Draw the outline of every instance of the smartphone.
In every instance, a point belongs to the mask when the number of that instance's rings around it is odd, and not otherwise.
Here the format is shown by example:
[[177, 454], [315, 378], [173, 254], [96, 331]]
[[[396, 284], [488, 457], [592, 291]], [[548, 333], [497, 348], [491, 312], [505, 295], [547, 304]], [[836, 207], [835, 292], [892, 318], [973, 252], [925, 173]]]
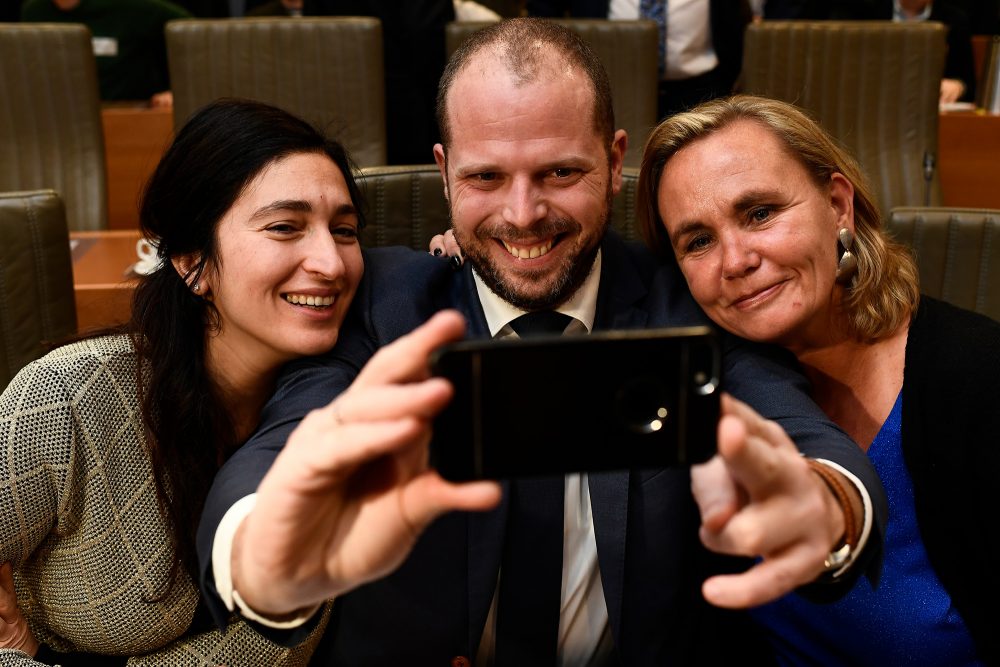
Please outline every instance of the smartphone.
[[603, 332], [586, 335], [464, 341], [441, 348], [432, 356], [432, 372], [451, 381], [455, 391], [452, 401], [435, 420], [430, 462], [444, 478], [458, 481], [624, 469], [655, 468], [704, 462], [715, 453], [721, 374], [721, 354], [719, 340], [708, 326]]

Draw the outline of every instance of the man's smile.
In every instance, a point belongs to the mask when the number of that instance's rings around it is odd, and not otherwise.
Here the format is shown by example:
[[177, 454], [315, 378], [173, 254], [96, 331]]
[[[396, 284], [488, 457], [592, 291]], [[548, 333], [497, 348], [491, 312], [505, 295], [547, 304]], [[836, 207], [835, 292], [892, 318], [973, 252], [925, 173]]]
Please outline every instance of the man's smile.
[[551, 238], [540, 243], [529, 245], [514, 245], [501, 239], [500, 241], [509, 254], [518, 259], [534, 259], [546, 255], [552, 248], [555, 240]]

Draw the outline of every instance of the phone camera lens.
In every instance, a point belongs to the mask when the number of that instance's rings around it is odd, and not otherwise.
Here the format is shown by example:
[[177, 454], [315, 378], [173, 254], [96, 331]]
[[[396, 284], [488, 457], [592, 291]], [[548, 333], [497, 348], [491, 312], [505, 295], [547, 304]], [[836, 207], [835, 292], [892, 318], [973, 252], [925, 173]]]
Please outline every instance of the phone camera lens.
[[649, 434], [662, 430], [667, 424], [671, 416], [671, 408], [668, 393], [662, 381], [652, 377], [640, 377], [631, 379], [622, 385], [616, 395], [616, 411], [622, 424], [627, 430], [640, 434]]

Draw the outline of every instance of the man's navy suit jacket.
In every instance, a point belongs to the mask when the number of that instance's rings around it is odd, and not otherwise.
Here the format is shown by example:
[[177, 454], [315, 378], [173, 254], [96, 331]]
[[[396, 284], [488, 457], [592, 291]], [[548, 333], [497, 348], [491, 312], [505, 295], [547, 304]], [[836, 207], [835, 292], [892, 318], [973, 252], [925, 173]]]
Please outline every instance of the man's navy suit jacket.
[[[701, 546], [697, 536], [699, 521], [686, 468], [589, 474], [589, 484], [601, 575], [616, 651], [623, 665], [714, 664], [713, 652], [731, 650], [745, 659], [749, 647], [723, 629], [744, 622], [743, 616], [709, 608], [700, 595], [700, 583], [721, 564]], [[328, 664], [363, 665], [409, 664], [447, 664], [455, 656], [475, 656], [497, 581], [507, 509], [506, 494], [498, 509], [484, 513], [451, 513], [429, 526], [403, 565], [391, 575], [337, 598], [323, 648]], [[467, 318], [469, 337], [487, 337], [489, 333], [469, 267], [454, 272], [447, 262], [400, 247], [366, 252], [366, 274], [352, 310], [352, 323], [331, 355], [295, 363], [287, 369], [263, 414], [260, 430], [222, 467], [206, 503], [198, 536], [203, 591], [218, 623], [224, 627], [229, 615], [216, 594], [210, 564], [212, 539], [223, 514], [237, 499], [253, 493], [291, 431], [308, 410], [324, 405], [347, 387], [371, 352], [410, 331], [442, 307], [456, 308]], [[879, 551], [886, 506], [878, 480], [865, 455], [808, 400], [805, 379], [774, 358], [758, 355], [744, 345], [726, 351], [724, 381], [727, 390], [752, 404], [764, 415], [778, 420], [807, 455], [834, 460], [857, 474], [871, 491], [878, 510], [872, 551]], [[705, 323], [675, 265], [660, 268], [644, 248], [627, 246], [611, 232], [602, 245], [602, 271], [594, 329], [621, 329]], [[304, 637], [304, 629], [287, 636], [265, 629], [276, 640], [291, 643]]]

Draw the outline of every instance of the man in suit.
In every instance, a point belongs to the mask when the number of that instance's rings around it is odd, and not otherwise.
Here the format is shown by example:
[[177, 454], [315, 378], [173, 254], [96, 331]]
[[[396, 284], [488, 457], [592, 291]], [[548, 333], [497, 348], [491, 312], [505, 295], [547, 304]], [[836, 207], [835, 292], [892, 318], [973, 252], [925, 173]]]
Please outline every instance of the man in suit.
[[[732, 93], [742, 67], [744, 32], [753, 15], [747, 0], [627, 0], [616, 2], [605, 0], [528, 0], [526, 8], [530, 16], [617, 19], [657, 18], [659, 11], [663, 17], [661, 28], [661, 77], [658, 94], [658, 115], [662, 118], [692, 107], [697, 103]], [[633, 137], [633, 141], [642, 141], [645, 137]]]
[[[822, 592], [834, 592], [863, 569], [849, 560], [877, 553], [885, 509], [879, 482], [862, 452], [829, 424], [805, 394], [803, 380], [777, 361], [736, 347], [726, 355], [727, 389], [779, 421], [811, 458], [824, 460], [842, 493], [838, 499], [780, 429], [731, 401], [720, 427], [719, 455], [693, 474], [682, 468], [568, 475], [557, 479], [562, 501], [555, 501], [561, 570], [538, 586], [554, 590], [554, 617], [547, 618], [543, 648], [520, 654], [518, 616], [507, 611], [505, 588], [536, 589], [507, 566], [511, 540], [526, 520], [551, 510], [548, 502], [525, 507], [522, 480], [451, 484], [426, 465], [431, 418], [447, 403], [452, 388], [440, 378], [428, 378], [427, 359], [433, 348], [467, 334], [480, 337], [517, 335], [521, 314], [555, 310], [568, 316], [567, 332], [704, 322], [675, 266], [660, 268], [645, 249], [628, 246], [606, 229], [611, 198], [618, 192], [627, 137], [613, 125], [609, 84], [598, 59], [573, 33], [547, 22], [516, 18], [476, 34], [454, 55], [442, 77], [438, 110], [443, 142], [435, 147], [457, 238], [468, 261], [459, 273], [429, 255], [394, 248], [367, 253], [365, 281], [355, 302], [353, 326], [328, 357], [300, 363], [285, 374], [255, 436], [224, 466], [207, 501], [198, 537], [206, 602], [223, 625], [233, 609], [293, 643], [309, 628], [323, 599], [336, 597], [323, 651], [330, 664], [553, 664], [692, 664], [728, 650], [745, 654], [748, 646], [731, 634], [714, 635], [742, 619], [709, 608], [756, 605], [823, 576], [841, 580]], [[704, 579], [714, 564], [698, 540], [699, 524], [704, 543], [720, 553], [763, 557], [745, 573]], [[846, 541], [849, 559], [831, 558], [831, 550]], [[549, 532], [538, 531], [538, 569]], [[544, 369], [524, 368], [525, 382]]]

